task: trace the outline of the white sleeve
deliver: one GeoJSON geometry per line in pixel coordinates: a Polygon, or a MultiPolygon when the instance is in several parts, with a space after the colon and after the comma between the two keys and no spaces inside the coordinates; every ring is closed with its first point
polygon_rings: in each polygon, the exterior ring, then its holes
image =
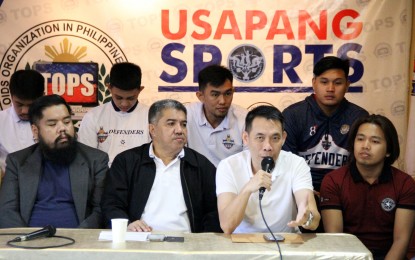
{"type": "Polygon", "coordinates": [[[89,113],[85,114],[80,124],[80,126],[78,132],[78,141],[84,144],[94,148],[98,148],[98,143],[97,132],[98,132],[95,127],[96,125],[93,114],[92,113],[89,113]]]}
{"type": "Polygon", "coordinates": [[[238,190],[236,186],[236,182],[233,175],[233,171],[230,165],[226,159],[220,162],[217,168],[216,173],[216,194],[218,195],[225,192],[231,192],[237,194],[238,194],[238,190]]]}
{"type": "Polygon", "coordinates": [[[310,173],[310,168],[303,158],[299,157],[295,162],[296,163],[292,163],[292,171],[294,172],[293,179],[293,192],[295,192],[302,189],[308,189],[313,190],[311,172],[310,173]]]}

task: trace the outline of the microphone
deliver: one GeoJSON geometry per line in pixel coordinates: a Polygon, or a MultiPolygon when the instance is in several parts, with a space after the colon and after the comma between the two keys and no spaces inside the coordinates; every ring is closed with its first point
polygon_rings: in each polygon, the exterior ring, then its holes
{"type": "Polygon", "coordinates": [[[56,234],[56,229],[55,227],[51,225],[48,225],[41,229],[22,236],[17,237],[10,241],[11,242],[19,242],[24,241],[31,240],[43,237],[50,237],[56,234]]]}
{"type": "MultiPolygon", "coordinates": [[[[264,157],[261,163],[261,167],[265,172],[270,173],[273,169],[275,167],[275,163],[272,157],[264,157]]],[[[266,187],[261,187],[259,190],[259,200],[262,200],[263,195],[266,189],[264,188],[266,187]]]]}

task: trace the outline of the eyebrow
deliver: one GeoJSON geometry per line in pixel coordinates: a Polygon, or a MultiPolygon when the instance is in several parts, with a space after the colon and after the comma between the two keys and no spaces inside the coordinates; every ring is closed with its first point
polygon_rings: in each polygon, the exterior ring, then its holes
{"type": "MultiPolygon", "coordinates": [[[[341,78],[336,78],[331,81],[342,80],[348,80],[345,78],[339,77],[341,78]]],[[[331,80],[327,77],[320,77],[320,79],[329,80],[331,80]]]]}
{"type": "MultiPolygon", "coordinates": [[[[282,136],[280,133],[276,132],[274,133],[272,133],[271,136],[280,136],[278,137],[282,136]]],[[[266,134],[259,132],[260,133],[256,133],[255,136],[266,136],[266,134]]]]}
{"type": "Polygon", "coordinates": [[[178,122],[176,121],[182,122],[186,122],[187,124],[187,120],[183,120],[173,119],[167,119],[166,122],[178,122]]]}
{"type": "Polygon", "coordinates": [[[134,95],[129,96],[125,97],[118,95],[115,94],[112,96],[116,96],[114,97],[124,99],[134,98],[134,95]]]}
{"type": "MultiPolygon", "coordinates": [[[[222,92],[223,93],[232,92],[234,89],[232,87],[222,92]]],[[[209,92],[214,93],[212,92],[217,93],[221,93],[221,92],[215,89],[213,89],[209,92]]]]}
{"type": "MultiPolygon", "coordinates": [[[[55,122],[61,120],[59,119],[47,119],[46,122],[55,122]]],[[[69,116],[64,117],[62,120],[71,119],[71,118],[70,114],[69,116]]]]}
{"type": "MultiPolygon", "coordinates": [[[[367,138],[372,138],[380,140],[382,140],[385,139],[380,136],[370,136],[367,138]]],[[[368,137],[366,135],[359,133],[358,134],[357,132],[356,137],[368,137]]]]}

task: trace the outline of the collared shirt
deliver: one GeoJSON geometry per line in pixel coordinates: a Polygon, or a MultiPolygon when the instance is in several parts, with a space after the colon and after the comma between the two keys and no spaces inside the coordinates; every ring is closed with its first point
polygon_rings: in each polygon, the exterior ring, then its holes
{"type": "Polygon", "coordinates": [[[153,145],[152,143],[149,150],[149,156],[154,159],[156,166],[156,175],[148,200],[141,218],[144,221],[155,230],[164,231],[172,230],[177,231],[190,232],[190,222],[188,216],[181,183],[180,170],[181,158],[185,157],[183,148],[178,156],[167,165],[164,164],[163,161],[154,154],[153,145]]]}
{"type": "Polygon", "coordinates": [[[3,111],[0,111],[0,166],[3,171],[5,171],[5,161],[8,154],[25,148],[35,143],[33,139],[30,122],[28,121],[21,120],[16,113],[13,106],[3,111]]]}
{"type": "Polygon", "coordinates": [[[393,243],[393,236],[396,210],[399,208],[415,210],[415,184],[411,177],[407,174],[391,166],[385,165],[379,178],[371,184],[364,180],[358,170],[355,164],[344,166],[336,170],[329,173],[324,177],[321,188],[320,206],[322,210],[332,209],[341,210],[343,221],[343,232],[356,235],[372,252],[387,252],[393,243]]]}
{"type": "MultiPolygon", "coordinates": [[[[384,164],[384,166],[382,169],[381,173],[378,178],[373,184],[378,183],[387,183],[391,181],[392,177],[392,168],[389,166],[384,164]]],[[[362,182],[362,183],[366,182],[363,178],[358,169],[356,164],[354,163],[353,163],[349,165],[349,167],[350,173],[352,178],[355,183],[362,182]]]]}
{"type": "Polygon", "coordinates": [[[186,105],[187,111],[188,147],[193,149],[207,157],[216,167],[221,160],[226,158],[231,155],[235,154],[244,150],[244,147],[242,139],[242,134],[244,130],[244,126],[247,110],[241,107],[234,105],[231,106],[227,114],[219,126],[213,128],[207,120],[203,110],[203,104],[200,102],[196,102],[186,105]]]}
{"type": "MultiPolygon", "coordinates": [[[[273,232],[295,232],[295,229],[287,226],[288,222],[296,218],[297,212],[297,207],[294,195],[295,192],[303,189],[313,190],[310,169],[303,158],[286,151],[281,151],[277,160],[276,165],[272,172],[272,182],[271,189],[265,192],[262,201],[263,212],[269,226],[273,232]]],[[[248,149],[221,161],[218,166],[216,174],[216,192],[218,197],[222,193],[229,192],[238,195],[246,184],[254,176],[251,165],[251,155],[248,149]]],[[[259,205],[259,193],[255,192],[251,194],[246,207],[244,216],[242,221],[233,233],[268,232],[261,216],[259,205]]]]}
{"type": "Polygon", "coordinates": [[[108,102],[92,109],[83,117],[78,133],[78,140],[80,142],[105,152],[109,155],[109,167],[116,155],[124,151],[151,141],[148,129],[148,111],[149,107],[143,104],[138,103],[127,112],[116,111],[112,102],[108,102]]]}

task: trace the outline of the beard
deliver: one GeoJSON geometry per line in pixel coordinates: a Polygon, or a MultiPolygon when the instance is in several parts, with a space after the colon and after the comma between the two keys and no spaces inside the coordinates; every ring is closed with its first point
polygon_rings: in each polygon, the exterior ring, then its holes
{"type": "Polygon", "coordinates": [[[77,152],[77,142],[76,138],[66,134],[65,135],[68,140],[68,142],[63,145],[59,143],[61,137],[56,138],[55,142],[53,147],[48,146],[40,134],[39,136],[39,146],[45,159],[49,160],[54,163],[59,164],[68,165],[73,162],[76,156],[77,152]]]}

